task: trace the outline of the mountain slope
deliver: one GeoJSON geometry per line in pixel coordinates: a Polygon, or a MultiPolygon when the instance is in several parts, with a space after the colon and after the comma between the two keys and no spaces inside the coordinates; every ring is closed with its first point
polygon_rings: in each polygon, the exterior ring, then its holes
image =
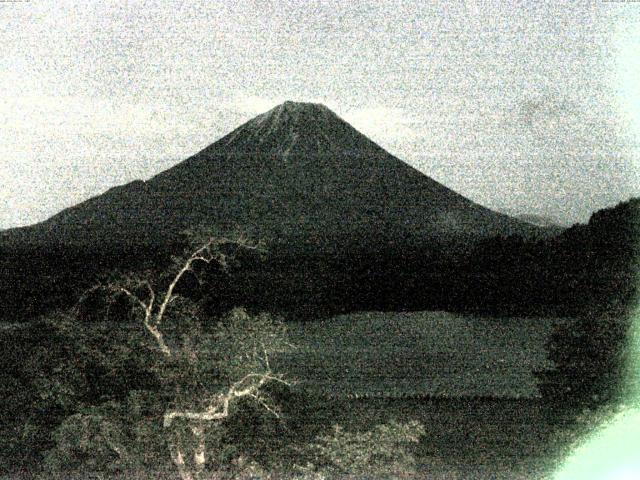
{"type": "Polygon", "coordinates": [[[248,122],[187,160],[145,182],[138,181],[116,188],[64,211],[39,224],[2,233],[3,242],[22,243],[93,245],[112,244],[129,246],[167,243],[183,229],[201,224],[222,229],[239,227],[276,248],[311,251],[335,251],[349,247],[369,250],[416,247],[433,242],[465,242],[487,236],[517,233],[526,236],[541,234],[541,229],[480,206],[438,183],[386,152],[322,105],[286,102],[248,122]]]}
{"type": "Polygon", "coordinates": [[[541,227],[551,228],[560,231],[564,230],[565,227],[562,227],[560,222],[553,218],[541,215],[533,214],[520,214],[516,215],[512,215],[512,217],[525,222],[541,227]]]}

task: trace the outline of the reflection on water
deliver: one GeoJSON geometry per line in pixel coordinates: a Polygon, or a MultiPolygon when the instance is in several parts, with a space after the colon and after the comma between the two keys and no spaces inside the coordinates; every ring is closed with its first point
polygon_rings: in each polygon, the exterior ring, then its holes
{"type": "Polygon", "coordinates": [[[534,372],[552,368],[545,346],[554,325],[561,320],[548,318],[487,318],[440,312],[363,312],[338,316],[322,322],[293,323],[288,325],[292,342],[298,347],[295,352],[280,360],[279,366],[308,389],[333,396],[338,394],[369,395],[379,393],[392,396],[481,397],[508,398],[535,398],[539,396],[538,381],[534,372]]]}

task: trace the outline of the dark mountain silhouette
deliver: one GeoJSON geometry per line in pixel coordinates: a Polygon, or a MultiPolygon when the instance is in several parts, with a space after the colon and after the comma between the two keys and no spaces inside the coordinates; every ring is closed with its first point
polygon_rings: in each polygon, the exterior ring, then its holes
{"type": "Polygon", "coordinates": [[[539,315],[566,316],[579,316],[597,309],[619,309],[631,302],[637,281],[640,229],[640,199],[632,198],[615,206],[594,212],[587,224],[576,224],[556,236],[536,241],[526,241],[516,237],[495,237],[477,243],[465,260],[460,261],[454,284],[457,288],[449,288],[450,295],[460,295],[457,305],[467,302],[468,307],[490,313],[496,312],[531,313],[538,309],[539,315]],[[466,287],[459,279],[468,278],[466,287]]]}
{"type": "Polygon", "coordinates": [[[433,180],[390,154],[361,134],[327,108],[318,104],[286,102],[248,122],[187,160],[147,181],[137,181],[111,189],[105,193],[66,210],[37,225],[7,231],[2,236],[5,243],[26,243],[76,245],[135,245],[164,244],[184,229],[198,225],[212,226],[224,230],[236,226],[267,242],[272,248],[321,252],[361,248],[367,251],[413,247],[434,242],[468,241],[488,236],[518,234],[525,236],[540,235],[543,230],[478,205],[433,180]]]}
{"type": "Polygon", "coordinates": [[[37,225],[0,232],[0,286],[5,318],[29,318],[43,311],[68,304],[101,273],[115,268],[136,269],[142,261],[161,262],[180,245],[180,233],[186,229],[204,226],[222,231],[238,229],[266,243],[269,252],[267,262],[242,259],[242,273],[211,288],[218,295],[211,302],[223,301],[255,308],[313,313],[318,305],[328,310],[455,308],[460,256],[485,239],[511,236],[538,240],[555,232],[486,209],[442,185],[382,149],[321,104],[286,102],[256,117],[183,162],[149,180],[119,186],[64,211],[37,225]]]}

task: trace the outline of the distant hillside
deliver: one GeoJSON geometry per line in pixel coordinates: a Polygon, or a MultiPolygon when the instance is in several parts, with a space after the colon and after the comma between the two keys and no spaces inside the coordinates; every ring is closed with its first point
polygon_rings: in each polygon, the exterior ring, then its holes
{"type": "Polygon", "coordinates": [[[637,311],[640,289],[640,198],[634,198],[615,206],[598,211],[592,215],[587,225],[577,225],[567,230],[549,246],[555,262],[554,282],[549,288],[571,308],[565,309],[574,315],[574,320],[557,328],[548,345],[551,358],[557,366],[557,371],[540,374],[542,393],[551,398],[559,398],[559,404],[564,408],[571,405],[588,405],[592,408],[605,402],[619,401],[637,390],[637,340],[634,336],[634,324],[637,320],[637,311]]]}
{"type": "Polygon", "coordinates": [[[488,311],[538,311],[572,316],[596,309],[601,311],[609,309],[622,310],[634,299],[640,255],[640,199],[634,198],[615,206],[594,212],[587,224],[578,224],[564,230],[557,236],[538,241],[525,241],[515,238],[494,238],[478,243],[459,268],[467,273],[468,285],[450,290],[460,297],[456,304],[467,302],[474,307],[488,311]]]}
{"type": "Polygon", "coordinates": [[[558,221],[552,218],[546,216],[533,214],[522,214],[518,215],[514,215],[514,217],[520,220],[536,226],[550,228],[560,231],[564,228],[558,221]]]}

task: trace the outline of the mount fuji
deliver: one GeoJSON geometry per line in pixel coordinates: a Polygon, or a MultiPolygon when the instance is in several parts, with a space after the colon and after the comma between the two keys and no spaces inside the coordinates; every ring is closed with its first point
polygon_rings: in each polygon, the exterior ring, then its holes
{"type": "Polygon", "coordinates": [[[0,244],[11,245],[27,244],[94,247],[105,245],[128,247],[168,244],[184,229],[199,225],[220,230],[240,229],[278,251],[327,253],[354,249],[367,252],[421,247],[430,244],[465,243],[492,236],[518,234],[526,237],[541,235],[542,229],[528,223],[482,207],[430,178],[378,146],[322,104],[286,102],[254,118],[188,159],[146,181],[137,181],[113,188],[102,194],[65,210],[36,225],[8,230],[0,234],[0,244]]]}

